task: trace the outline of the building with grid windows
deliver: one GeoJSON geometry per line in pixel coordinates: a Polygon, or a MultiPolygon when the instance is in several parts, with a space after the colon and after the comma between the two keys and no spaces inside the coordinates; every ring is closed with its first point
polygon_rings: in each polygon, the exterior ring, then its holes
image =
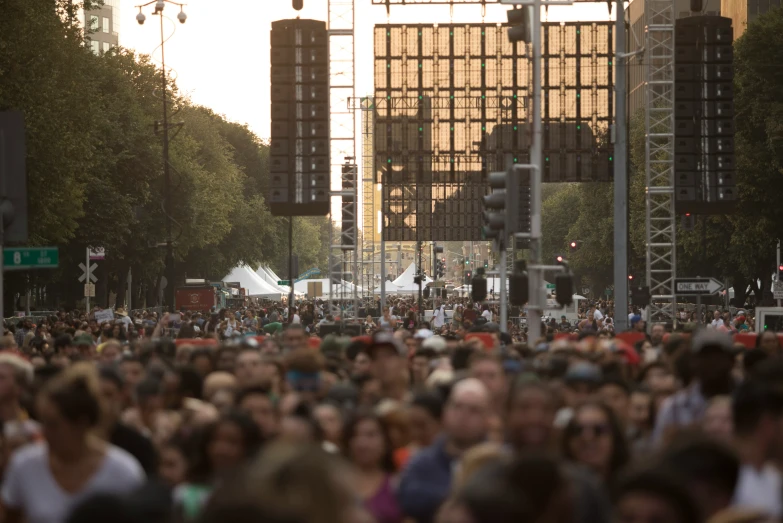
{"type": "Polygon", "coordinates": [[[781,6],[781,0],[721,0],[721,15],[732,19],[733,34],[735,40],[741,36],[749,23],[759,16],[774,8],[781,6]]]}
{"type": "Polygon", "coordinates": [[[104,0],[104,5],[98,8],[82,11],[79,15],[85,29],[85,36],[92,51],[97,54],[108,51],[110,48],[119,44],[120,19],[120,0],[104,0]]]}
{"type": "MultiPolygon", "coordinates": [[[[628,87],[629,91],[628,114],[632,117],[639,110],[645,107],[645,81],[647,57],[644,52],[630,57],[628,64],[628,87]]],[[[645,29],[646,21],[644,0],[632,0],[628,8],[628,13],[630,25],[630,29],[627,39],[628,50],[633,52],[641,50],[645,44],[645,29]]],[[[722,5],[729,1],[743,2],[746,4],[751,1],[760,2],[780,2],[780,0],[703,0],[703,7],[701,13],[691,13],[690,8],[690,0],[675,0],[675,10],[677,18],[689,17],[693,14],[716,15],[722,15],[722,5]]]]}

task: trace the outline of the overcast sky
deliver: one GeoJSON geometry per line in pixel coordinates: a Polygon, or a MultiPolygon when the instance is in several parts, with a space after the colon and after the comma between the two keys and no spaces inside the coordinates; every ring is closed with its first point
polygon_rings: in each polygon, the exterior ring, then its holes
{"type": "MultiPolygon", "coordinates": [[[[187,0],[187,22],[183,25],[165,20],[165,35],[175,32],[166,45],[166,64],[176,71],[178,85],[197,103],[207,106],[231,120],[246,123],[261,137],[268,138],[270,125],[269,36],[272,21],[297,16],[289,0],[187,0]]],[[[448,6],[391,6],[391,16],[387,18],[385,6],[372,6],[371,0],[356,0],[357,96],[372,93],[372,26],[377,23],[415,23],[482,22],[481,7],[476,5],[455,6],[452,19],[448,6]]],[[[160,38],[158,18],[151,16],[152,6],[144,9],[148,20],[142,27],[136,23],[137,3],[130,0],[122,0],[121,45],[160,58],[159,44],[160,38]]],[[[549,20],[608,20],[608,11],[605,4],[580,4],[570,7],[549,9],[549,20]]],[[[304,0],[305,9],[299,13],[304,18],[327,20],[328,0],[304,0]]],[[[488,6],[484,22],[505,22],[504,6],[488,6]]],[[[167,4],[165,13],[174,20],[179,9],[167,4]]]]}

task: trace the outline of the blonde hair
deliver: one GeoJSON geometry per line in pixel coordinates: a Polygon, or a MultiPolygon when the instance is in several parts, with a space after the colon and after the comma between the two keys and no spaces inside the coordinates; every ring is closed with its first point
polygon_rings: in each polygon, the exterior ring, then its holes
{"type": "Polygon", "coordinates": [[[29,386],[33,383],[34,375],[34,369],[32,364],[26,360],[12,353],[0,353],[0,365],[7,365],[12,369],[16,383],[23,388],[29,386]]]}
{"type": "Polygon", "coordinates": [[[452,491],[456,492],[460,490],[477,471],[488,465],[502,463],[509,461],[511,457],[500,444],[488,442],[473,447],[466,452],[462,457],[455,475],[452,491]]]}

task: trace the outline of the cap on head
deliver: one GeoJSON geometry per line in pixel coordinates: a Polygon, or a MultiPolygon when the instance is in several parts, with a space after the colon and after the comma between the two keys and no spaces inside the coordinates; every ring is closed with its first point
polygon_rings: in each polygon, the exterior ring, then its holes
{"type": "Polygon", "coordinates": [[[695,332],[692,339],[691,349],[694,354],[699,354],[706,349],[716,349],[724,352],[728,354],[732,352],[733,348],[732,341],[728,334],[719,331],[714,329],[708,329],[704,328],[695,332]]]}

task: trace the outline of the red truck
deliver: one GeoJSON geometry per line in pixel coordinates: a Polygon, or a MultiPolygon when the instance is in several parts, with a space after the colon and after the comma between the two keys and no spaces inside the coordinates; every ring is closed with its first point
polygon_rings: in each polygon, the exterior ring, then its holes
{"type": "Polygon", "coordinates": [[[175,310],[180,311],[209,312],[212,308],[217,306],[217,289],[211,285],[202,286],[182,287],[177,289],[175,293],[175,310]]]}

